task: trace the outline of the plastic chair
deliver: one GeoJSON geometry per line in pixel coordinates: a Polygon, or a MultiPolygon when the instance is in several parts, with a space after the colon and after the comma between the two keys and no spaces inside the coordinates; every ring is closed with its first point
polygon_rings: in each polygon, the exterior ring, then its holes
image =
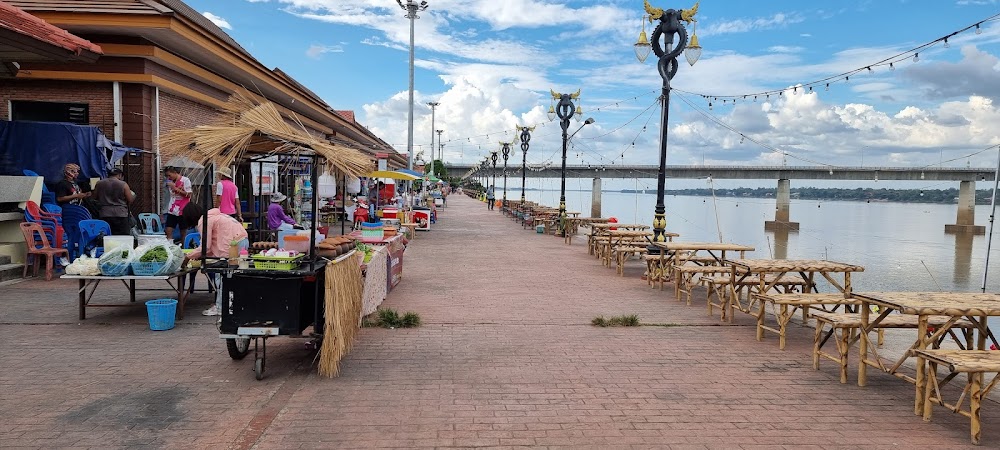
{"type": "MultiPolygon", "coordinates": [[[[68,256],[68,250],[64,248],[53,248],[50,244],[42,227],[38,223],[22,222],[20,227],[26,243],[28,258],[33,260],[31,264],[34,276],[38,276],[38,270],[41,258],[44,255],[46,259],[45,277],[47,281],[52,280],[54,273],[55,261],[55,257],[64,255],[68,256]]],[[[26,260],[23,270],[22,277],[26,279],[27,275],[28,265],[26,260]]]]}
{"type": "Polygon", "coordinates": [[[62,212],[62,208],[56,204],[52,203],[42,203],[42,210],[50,214],[57,215],[61,216],[62,212]]]}
{"type": "Polygon", "coordinates": [[[201,244],[201,234],[198,232],[188,232],[185,237],[182,248],[187,249],[193,249],[201,244]]]}
{"type": "Polygon", "coordinates": [[[164,229],[159,215],[151,213],[140,213],[138,217],[141,225],[143,234],[165,234],[164,229]]]}
{"type": "Polygon", "coordinates": [[[91,219],[85,220],[79,222],[80,234],[80,238],[79,245],[81,254],[86,253],[88,249],[96,249],[95,257],[103,254],[103,236],[108,236],[112,235],[110,226],[107,222],[102,220],[91,219]]]}
{"type": "MultiPolygon", "coordinates": [[[[42,189],[42,193],[41,200],[43,204],[56,204],[56,198],[54,193],[50,191],[45,183],[43,177],[42,189]]],[[[31,170],[25,169],[21,172],[26,176],[41,177],[41,175],[31,170]]]]}
{"type": "Polygon", "coordinates": [[[54,243],[56,247],[64,247],[64,231],[61,224],[61,215],[55,215],[42,211],[36,203],[30,200],[26,202],[25,211],[25,222],[39,223],[47,234],[49,239],[54,243]]]}
{"type": "Polygon", "coordinates": [[[67,238],[67,245],[66,247],[69,251],[71,261],[79,257],[82,252],[82,244],[80,242],[80,233],[79,222],[92,219],[92,216],[86,208],[76,205],[67,204],[62,207],[63,228],[67,238]]]}

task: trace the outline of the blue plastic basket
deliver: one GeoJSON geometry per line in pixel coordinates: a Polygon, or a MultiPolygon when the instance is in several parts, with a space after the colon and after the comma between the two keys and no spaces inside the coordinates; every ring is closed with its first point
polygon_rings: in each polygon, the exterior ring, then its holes
{"type": "Polygon", "coordinates": [[[153,276],[165,266],[166,262],[141,262],[137,261],[131,263],[131,269],[133,274],[137,276],[153,276]]]}
{"type": "Polygon", "coordinates": [[[178,302],[176,299],[156,299],[145,302],[147,309],[148,318],[150,329],[154,331],[159,331],[168,330],[174,328],[175,324],[176,307],[178,302]]]}

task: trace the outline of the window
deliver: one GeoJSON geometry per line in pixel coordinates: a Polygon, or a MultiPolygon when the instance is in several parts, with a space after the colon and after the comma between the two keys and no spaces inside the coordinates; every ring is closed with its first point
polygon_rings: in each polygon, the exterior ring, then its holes
{"type": "Polygon", "coordinates": [[[12,109],[11,114],[12,120],[59,122],[67,122],[81,125],[85,125],[89,124],[89,105],[85,104],[70,103],[27,101],[12,101],[11,104],[12,109]]]}

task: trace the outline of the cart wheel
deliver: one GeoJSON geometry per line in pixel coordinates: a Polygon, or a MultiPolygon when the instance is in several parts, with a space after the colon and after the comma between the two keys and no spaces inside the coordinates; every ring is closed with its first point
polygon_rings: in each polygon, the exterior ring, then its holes
{"type": "Polygon", "coordinates": [[[234,360],[241,360],[248,354],[250,339],[246,338],[232,339],[226,339],[227,350],[230,356],[234,360]]]}
{"type": "Polygon", "coordinates": [[[263,358],[256,358],[254,366],[255,378],[258,380],[262,380],[263,376],[264,368],[264,362],[263,358]]]}

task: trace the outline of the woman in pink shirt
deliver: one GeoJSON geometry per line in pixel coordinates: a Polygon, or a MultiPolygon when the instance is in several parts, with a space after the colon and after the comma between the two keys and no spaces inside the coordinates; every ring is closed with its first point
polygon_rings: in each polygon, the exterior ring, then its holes
{"type": "MultiPolygon", "coordinates": [[[[201,244],[185,256],[183,267],[191,260],[201,258],[203,250],[208,257],[223,258],[228,258],[230,246],[234,242],[239,242],[238,247],[245,248],[249,246],[247,232],[242,223],[238,222],[233,218],[221,212],[219,208],[213,208],[208,211],[208,218],[207,235],[202,237],[201,244]]],[[[202,314],[212,316],[219,315],[222,307],[222,277],[216,273],[216,303],[202,314]]],[[[200,219],[195,229],[201,232],[203,228],[202,222],[200,219]]]]}
{"type": "Polygon", "coordinates": [[[233,180],[232,170],[228,168],[223,168],[215,172],[221,177],[216,186],[216,197],[218,206],[221,212],[235,218],[240,222],[243,222],[238,194],[238,190],[233,180]]]}

